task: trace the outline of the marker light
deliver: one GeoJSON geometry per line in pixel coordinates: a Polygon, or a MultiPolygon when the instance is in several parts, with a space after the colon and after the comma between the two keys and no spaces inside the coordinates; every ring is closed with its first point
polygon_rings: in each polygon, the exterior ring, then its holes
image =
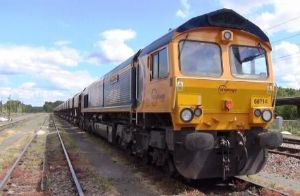
{"type": "Polygon", "coordinates": [[[226,40],[230,40],[232,36],[231,32],[227,31],[224,33],[224,37],[226,40]]]}
{"type": "Polygon", "coordinates": [[[255,109],[254,114],[257,118],[258,117],[261,116],[261,112],[262,113],[260,109],[255,109]]]}
{"type": "Polygon", "coordinates": [[[232,32],[228,30],[224,30],[223,32],[222,30],[222,40],[225,41],[232,41],[233,39],[233,33],[232,32]]]}
{"type": "Polygon", "coordinates": [[[196,108],[194,111],[194,115],[198,117],[202,115],[202,109],[200,108],[196,108]]]}

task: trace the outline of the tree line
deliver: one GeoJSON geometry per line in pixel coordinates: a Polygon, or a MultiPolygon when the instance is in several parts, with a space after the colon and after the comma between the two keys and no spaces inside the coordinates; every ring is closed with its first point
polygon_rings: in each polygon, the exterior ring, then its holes
{"type": "MultiPolygon", "coordinates": [[[[297,114],[297,108],[296,106],[288,105],[285,105],[281,106],[276,106],[275,110],[275,114],[281,116],[285,119],[290,120],[294,120],[298,118],[299,118],[297,114]]],[[[277,92],[277,97],[300,97],[300,90],[298,89],[286,88],[278,87],[277,92]]]]}
{"type": "Polygon", "coordinates": [[[45,102],[43,106],[37,106],[27,105],[18,100],[8,100],[7,102],[3,104],[4,103],[0,102],[0,114],[19,113],[28,113],[47,112],[53,112],[54,108],[60,104],[64,102],[60,101],[50,102],[45,102]]]}

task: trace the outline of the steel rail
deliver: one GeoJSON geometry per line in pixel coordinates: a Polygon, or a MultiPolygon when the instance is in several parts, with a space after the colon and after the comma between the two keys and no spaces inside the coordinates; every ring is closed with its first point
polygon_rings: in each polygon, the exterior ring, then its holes
{"type": "MultiPolygon", "coordinates": [[[[275,154],[285,155],[291,157],[297,158],[300,159],[300,149],[295,148],[291,147],[283,146],[276,147],[278,148],[268,150],[268,152],[275,154]]],[[[300,145],[300,141],[299,138],[294,138],[290,136],[284,136],[283,139],[283,144],[287,144],[300,145]]]]}
{"type": "Polygon", "coordinates": [[[287,152],[283,152],[274,150],[267,150],[270,152],[274,154],[286,155],[287,156],[296,158],[300,159],[300,155],[288,153],[287,152]]]}
{"type": "MultiPolygon", "coordinates": [[[[41,191],[45,191],[45,185],[44,187],[45,182],[45,178],[46,164],[46,155],[47,143],[47,139],[49,131],[49,128],[46,136],[46,140],[44,146],[45,151],[43,157],[42,175],[41,181],[40,183],[40,187],[41,191]]],[[[45,125],[47,118],[46,118],[43,124],[40,128],[41,128],[45,125]]],[[[49,115],[48,122],[49,120],[48,124],[48,126],[50,121],[50,117],[49,115]]]]}
{"type": "Polygon", "coordinates": [[[283,137],[283,142],[289,144],[293,144],[300,145],[300,140],[299,139],[293,138],[283,137]]]}
{"type": "Polygon", "coordinates": [[[270,152],[274,154],[278,154],[285,155],[291,157],[297,158],[300,159],[300,149],[293,148],[281,146],[278,147],[278,148],[270,150],[267,151],[270,152]]]}
{"type": "Polygon", "coordinates": [[[74,182],[78,193],[80,196],[84,196],[84,194],[82,188],[76,175],[75,171],[69,158],[69,156],[66,149],[60,134],[58,128],[57,128],[55,123],[54,118],[52,118],[53,124],[56,130],[59,137],[60,142],[64,152],[65,157],[68,163],[69,169],[70,171],[74,182]]]}
{"type": "Polygon", "coordinates": [[[276,148],[278,151],[288,151],[292,153],[299,153],[300,151],[300,149],[294,148],[292,147],[280,146],[276,148]]]}

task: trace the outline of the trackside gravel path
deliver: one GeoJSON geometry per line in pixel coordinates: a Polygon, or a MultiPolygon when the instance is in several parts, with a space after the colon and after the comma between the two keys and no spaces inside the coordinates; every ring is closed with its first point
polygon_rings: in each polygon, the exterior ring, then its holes
{"type": "MultiPolygon", "coordinates": [[[[137,195],[162,195],[157,190],[151,189],[151,186],[148,186],[142,182],[142,179],[135,174],[132,168],[128,165],[119,162],[111,157],[108,149],[103,149],[103,145],[99,144],[105,142],[100,138],[91,136],[87,133],[82,131],[76,127],[72,127],[69,123],[66,123],[61,120],[57,119],[57,126],[63,128],[70,139],[76,144],[77,148],[77,153],[80,157],[80,159],[87,159],[90,166],[89,170],[95,171],[101,182],[104,187],[108,187],[109,192],[108,195],[112,194],[115,195],[126,195],[130,196],[137,195]]],[[[101,194],[105,194],[105,192],[100,193],[101,194]]],[[[76,171],[76,164],[75,169],[76,171]]]]}

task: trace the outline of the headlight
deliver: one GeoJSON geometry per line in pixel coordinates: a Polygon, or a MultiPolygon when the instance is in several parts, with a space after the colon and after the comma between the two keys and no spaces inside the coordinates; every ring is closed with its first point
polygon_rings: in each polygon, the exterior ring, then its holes
{"type": "Polygon", "coordinates": [[[194,115],[198,117],[202,115],[202,109],[200,108],[196,108],[194,111],[194,115]]]}
{"type": "Polygon", "coordinates": [[[264,110],[262,114],[262,118],[265,122],[269,122],[272,118],[272,112],[269,110],[264,110]]]}
{"type": "Polygon", "coordinates": [[[193,111],[191,109],[187,108],[186,108],[182,110],[180,114],[181,120],[185,122],[190,122],[192,120],[193,116],[193,111]]]}
{"type": "Polygon", "coordinates": [[[256,117],[262,116],[261,115],[261,110],[260,109],[255,109],[254,114],[256,117]]]}

